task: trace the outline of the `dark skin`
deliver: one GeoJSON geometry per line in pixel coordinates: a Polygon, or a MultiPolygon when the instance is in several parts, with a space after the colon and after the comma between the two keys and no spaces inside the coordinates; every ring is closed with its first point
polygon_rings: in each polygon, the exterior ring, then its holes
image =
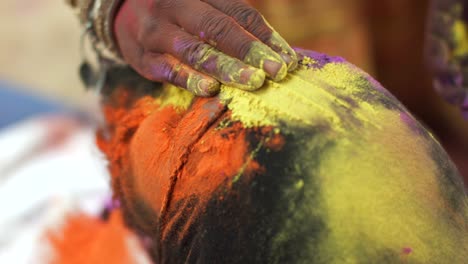
{"type": "Polygon", "coordinates": [[[267,77],[275,81],[280,81],[297,66],[297,56],[287,43],[268,24],[260,13],[243,0],[125,0],[116,17],[114,27],[115,34],[122,56],[138,73],[150,80],[171,83],[188,90],[199,96],[211,96],[219,92],[220,84],[225,84],[245,90],[256,90],[262,86],[267,77]]]}

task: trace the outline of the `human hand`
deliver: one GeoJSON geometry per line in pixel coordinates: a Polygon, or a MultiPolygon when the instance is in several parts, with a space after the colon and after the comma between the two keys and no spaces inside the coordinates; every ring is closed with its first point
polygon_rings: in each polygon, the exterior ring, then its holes
{"type": "Polygon", "coordinates": [[[259,13],[243,0],[125,0],[115,19],[114,29],[119,48],[124,59],[140,74],[150,80],[171,83],[184,88],[200,96],[211,96],[219,91],[221,83],[245,90],[254,90],[263,86],[266,76],[278,82],[297,66],[297,57],[295,53],[281,36],[273,30],[259,13]]]}

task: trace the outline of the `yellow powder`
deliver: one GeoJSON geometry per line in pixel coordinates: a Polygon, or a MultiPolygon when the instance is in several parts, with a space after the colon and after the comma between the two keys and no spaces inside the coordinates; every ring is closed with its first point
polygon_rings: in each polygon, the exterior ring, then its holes
{"type": "MultiPolygon", "coordinates": [[[[304,143],[302,152],[296,155],[308,155],[295,159],[302,164],[296,164],[298,168],[311,168],[315,171],[304,171],[304,178],[294,185],[294,190],[315,191],[307,185],[312,181],[320,191],[320,203],[312,205],[308,209],[315,212],[319,209],[329,232],[317,251],[325,257],[333,256],[331,263],[359,263],[359,251],[380,257],[381,249],[394,253],[410,248],[411,254],[402,254],[402,260],[419,263],[444,263],[448,258],[459,264],[468,257],[468,240],[459,230],[465,228],[468,212],[468,202],[465,197],[462,213],[450,211],[447,199],[443,195],[447,192],[440,180],[446,177],[431,156],[431,147],[437,143],[418,135],[401,115],[406,113],[397,109],[390,109],[379,103],[371,102],[366,96],[375,91],[366,74],[346,63],[330,63],[319,69],[301,69],[287,77],[285,81],[279,84],[269,81],[264,88],[254,92],[246,92],[232,87],[222,86],[219,98],[232,112],[232,121],[240,121],[246,127],[269,126],[279,126],[286,129],[296,126],[311,127],[325,123],[330,129],[304,143]],[[332,146],[317,157],[313,157],[314,150],[331,142],[332,146]],[[359,124],[353,123],[352,118],[359,124]]],[[[162,100],[186,110],[194,97],[175,87],[167,87],[162,100]]],[[[275,237],[275,241],[280,242],[288,238],[289,232],[296,228],[292,219],[290,229],[286,228],[275,237]]],[[[318,245],[312,242],[311,247],[318,245]]]]}
{"type": "Polygon", "coordinates": [[[296,122],[306,125],[318,124],[323,121],[333,124],[335,130],[341,131],[345,129],[335,109],[337,105],[347,108],[352,108],[346,100],[341,100],[339,94],[346,98],[350,97],[358,103],[361,110],[356,113],[356,118],[366,122],[367,115],[378,111],[378,107],[371,105],[367,101],[359,99],[354,93],[364,90],[368,82],[362,78],[362,73],[348,64],[340,63],[330,63],[319,69],[301,69],[290,75],[282,82],[278,84],[268,80],[265,88],[252,92],[247,92],[225,86],[221,87],[220,99],[232,112],[233,120],[240,121],[247,127],[277,125],[281,122],[296,122]],[[366,115],[362,115],[360,111],[365,111],[366,115]],[[327,87],[332,88],[327,91],[327,87]]]}
{"type": "MultiPolygon", "coordinates": [[[[468,239],[460,240],[459,227],[466,225],[460,215],[449,210],[442,192],[446,192],[439,180],[446,177],[432,158],[430,147],[436,143],[418,135],[400,115],[409,115],[402,110],[390,109],[379,103],[372,103],[362,94],[369,94],[374,89],[367,79],[367,75],[346,63],[330,63],[319,69],[300,69],[280,84],[268,82],[267,87],[255,92],[247,92],[223,86],[219,97],[232,111],[232,119],[241,122],[247,127],[287,124],[286,129],[296,124],[302,127],[310,127],[322,124],[329,125],[331,129],[315,137],[303,146],[306,157],[298,158],[298,166],[316,169],[317,157],[310,156],[318,146],[333,142],[333,147],[320,154],[319,171],[304,172],[304,177],[312,177],[319,182],[324,216],[330,233],[321,245],[319,252],[325,256],[336,256],[333,263],[360,263],[359,255],[355,252],[363,252],[361,247],[368,248],[369,254],[379,256],[384,249],[395,254],[409,248],[412,253],[401,256],[420,263],[441,263],[449,258],[459,262],[468,255],[459,252],[468,246],[468,239]],[[360,124],[350,123],[349,117],[355,118],[360,124]],[[450,218],[456,218],[459,222],[450,222],[450,218]],[[307,166],[306,162],[314,162],[307,166]]],[[[278,242],[286,238],[291,230],[286,229],[275,238],[278,242]]],[[[298,182],[297,186],[308,191],[307,182],[298,182]]],[[[465,198],[464,214],[468,214],[468,204],[465,198]]],[[[318,210],[318,206],[311,206],[310,210],[318,210]]]]}
{"type": "Polygon", "coordinates": [[[194,99],[194,95],[190,92],[184,89],[171,85],[165,85],[162,92],[161,96],[157,97],[156,102],[162,107],[169,105],[173,106],[179,111],[184,111],[188,109],[194,99]]]}
{"type": "Polygon", "coordinates": [[[309,57],[304,57],[302,60],[302,64],[305,65],[312,65],[317,64],[317,61],[309,57]]]}
{"type": "MultiPolygon", "coordinates": [[[[417,263],[442,263],[451,257],[459,260],[452,263],[462,263],[462,259],[468,257],[466,252],[468,245],[468,239],[459,241],[461,231],[453,226],[467,226],[460,214],[457,224],[447,220],[457,215],[451,213],[441,192],[450,190],[443,190],[438,178],[444,177],[431,157],[428,142],[417,136],[400,118],[398,111],[382,110],[379,118],[373,121],[382,124],[382,128],[368,129],[364,131],[350,131],[345,138],[338,139],[335,147],[321,157],[320,172],[321,191],[328,217],[325,220],[331,232],[326,243],[322,244],[321,252],[332,255],[337,252],[344,252],[339,263],[357,263],[356,255],[352,253],[357,246],[367,247],[370,251],[378,249],[389,249],[399,253],[404,248],[411,248],[411,254],[407,257],[417,263]],[[349,254],[344,253],[350,250],[349,254]]],[[[468,205],[465,200],[465,213],[468,213],[468,205]]]]}

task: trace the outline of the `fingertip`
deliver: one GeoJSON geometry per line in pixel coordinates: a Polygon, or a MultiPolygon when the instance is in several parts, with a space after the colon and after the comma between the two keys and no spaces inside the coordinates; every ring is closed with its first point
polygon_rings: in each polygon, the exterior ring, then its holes
{"type": "Polygon", "coordinates": [[[286,64],[288,69],[288,72],[292,72],[293,71],[297,68],[298,64],[297,55],[296,58],[295,58],[289,54],[285,53],[281,53],[280,55],[286,64]]]}
{"type": "Polygon", "coordinates": [[[217,81],[213,79],[201,78],[194,78],[197,80],[189,80],[188,83],[188,90],[195,94],[197,96],[206,97],[210,97],[215,95],[219,93],[220,89],[220,83],[217,81]]]}
{"type": "Polygon", "coordinates": [[[264,71],[258,69],[252,68],[244,70],[243,70],[241,74],[241,79],[243,79],[247,80],[244,85],[241,86],[243,87],[239,87],[240,89],[248,91],[253,91],[258,89],[262,87],[265,81],[266,77],[266,75],[264,71]]]}
{"type": "Polygon", "coordinates": [[[283,62],[274,61],[270,60],[265,60],[263,64],[263,68],[268,75],[269,75],[271,79],[275,81],[279,81],[283,80],[286,76],[288,72],[288,66],[283,62]]]}
{"type": "Polygon", "coordinates": [[[220,89],[220,84],[218,81],[212,80],[208,80],[204,79],[199,82],[199,88],[203,95],[201,96],[213,96],[219,93],[220,89]]]}
{"type": "Polygon", "coordinates": [[[297,68],[299,59],[295,51],[294,50],[288,43],[278,32],[274,31],[273,31],[269,41],[268,40],[268,45],[274,50],[278,52],[287,65],[288,67],[288,71],[290,72],[296,69],[297,68]]]}
{"type": "Polygon", "coordinates": [[[273,80],[277,82],[281,81],[287,76],[288,72],[288,66],[287,68],[286,64],[283,64],[282,68],[278,71],[276,75],[273,79],[273,80]]]}

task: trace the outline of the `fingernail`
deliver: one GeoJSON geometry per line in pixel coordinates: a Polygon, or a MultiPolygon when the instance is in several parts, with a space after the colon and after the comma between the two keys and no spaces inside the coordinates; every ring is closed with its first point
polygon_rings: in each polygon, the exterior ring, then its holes
{"type": "Polygon", "coordinates": [[[264,71],[253,68],[249,68],[247,69],[242,70],[240,77],[242,82],[246,84],[239,88],[250,91],[256,90],[261,87],[263,86],[266,77],[264,71]]]}
{"type": "Polygon", "coordinates": [[[288,70],[291,71],[295,69],[298,65],[298,59],[296,54],[292,48],[289,45],[286,40],[279,35],[276,31],[273,31],[269,44],[273,47],[273,49],[280,53],[281,56],[288,66],[288,70]]]}
{"type": "Polygon", "coordinates": [[[203,79],[198,82],[198,91],[197,95],[204,96],[212,96],[218,93],[220,89],[219,90],[220,86],[219,82],[203,79]]]}
{"type": "Polygon", "coordinates": [[[283,79],[287,74],[287,68],[286,64],[270,60],[264,60],[263,66],[263,70],[275,81],[279,81],[283,79]]]}
{"type": "Polygon", "coordinates": [[[296,69],[298,65],[297,60],[294,60],[289,54],[285,53],[282,53],[280,54],[282,58],[285,62],[288,68],[289,73],[290,72],[296,69]]]}

